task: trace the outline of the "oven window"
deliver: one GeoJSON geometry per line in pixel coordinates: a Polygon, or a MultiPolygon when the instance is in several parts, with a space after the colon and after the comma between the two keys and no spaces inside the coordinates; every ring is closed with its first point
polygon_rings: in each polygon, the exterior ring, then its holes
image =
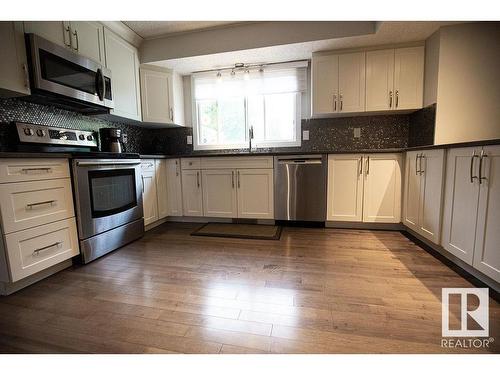
{"type": "Polygon", "coordinates": [[[137,205],[135,179],[135,169],[121,169],[117,170],[106,170],[90,171],[88,172],[92,214],[92,218],[97,218],[112,215],[132,208],[137,205]]]}
{"type": "Polygon", "coordinates": [[[41,70],[41,74],[43,79],[60,84],[65,86],[92,94],[96,94],[96,72],[90,70],[66,60],[39,48],[41,70]]]}

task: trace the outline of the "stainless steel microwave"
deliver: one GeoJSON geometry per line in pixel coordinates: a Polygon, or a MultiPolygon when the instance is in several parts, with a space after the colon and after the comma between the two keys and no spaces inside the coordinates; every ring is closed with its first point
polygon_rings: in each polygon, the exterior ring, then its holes
{"type": "Polygon", "coordinates": [[[112,82],[111,71],[97,62],[82,56],[68,49],[46,40],[35,34],[26,34],[26,40],[32,96],[34,100],[85,113],[106,113],[113,107],[112,82]]]}

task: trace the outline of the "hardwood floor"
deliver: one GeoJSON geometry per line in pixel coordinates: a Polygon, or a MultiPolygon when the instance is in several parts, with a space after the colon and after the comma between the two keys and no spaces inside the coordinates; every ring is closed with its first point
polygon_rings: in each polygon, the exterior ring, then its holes
{"type": "MultiPolygon", "coordinates": [[[[273,353],[427,353],[444,352],[471,353],[479,350],[441,348],[441,287],[473,287],[470,283],[398,232],[309,228],[284,228],[280,241],[242,240],[190,236],[196,224],[165,224],[147,233],[144,238],[87,265],[65,270],[10,296],[0,298],[0,351],[6,353],[273,353]]],[[[500,305],[490,298],[490,335],[498,340],[500,328],[500,305]]],[[[498,345],[493,342],[487,352],[499,352],[498,345]]]]}

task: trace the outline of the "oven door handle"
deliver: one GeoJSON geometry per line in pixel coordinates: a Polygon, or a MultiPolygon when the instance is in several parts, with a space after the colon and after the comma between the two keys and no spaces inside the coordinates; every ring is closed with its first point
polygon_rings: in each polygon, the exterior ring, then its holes
{"type": "Polygon", "coordinates": [[[78,166],[99,166],[120,165],[139,165],[142,163],[139,161],[133,161],[119,160],[116,160],[112,161],[98,161],[100,162],[92,161],[79,161],[75,164],[78,166]]]}

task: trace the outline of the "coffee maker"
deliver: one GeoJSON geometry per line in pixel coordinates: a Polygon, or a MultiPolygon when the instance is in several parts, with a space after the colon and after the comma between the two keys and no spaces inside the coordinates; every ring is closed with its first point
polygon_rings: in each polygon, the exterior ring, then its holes
{"type": "Polygon", "coordinates": [[[125,151],[122,138],[122,130],[118,128],[99,128],[100,139],[101,151],[108,152],[120,153],[125,151]]]}

